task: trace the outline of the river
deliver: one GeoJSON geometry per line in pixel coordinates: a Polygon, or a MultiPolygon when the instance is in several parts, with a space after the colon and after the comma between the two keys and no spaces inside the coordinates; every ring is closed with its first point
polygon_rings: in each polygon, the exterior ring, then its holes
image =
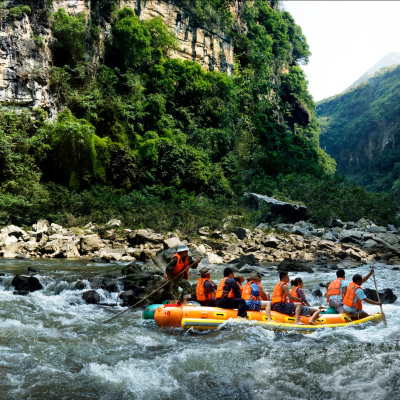
{"type": "MultiPolygon", "coordinates": [[[[121,264],[96,264],[89,261],[58,260],[20,261],[2,259],[0,263],[0,272],[7,273],[0,284],[0,399],[134,399],[187,400],[304,399],[311,400],[336,399],[369,400],[400,399],[400,352],[399,333],[400,311],[397,304],[384,306],[389,328],[382,325],[321,331],[305,336],[296,333],[278,334],[247,322],[240,326],[232,324],[216,331],[202,333],[160,329],[151,321],[142,320],[140,311],[126,313],[106,325],[101,323],[125,308],[119,306],[109,307],[84,304],[81,299],[83,290],[73,290],[74,282],[100,274],[120,271],[121,264]],[[26,272],[28,266],[39,269],[37,276],[44,286],[43,290],[24,296],[14,296],[10,284],[14,274],[26,272]]],[[[315,274],[302,274],[307,295],[313,305],[321,304],[321,298],[312,297],[307,289],[316,288],[319,283],[334,279],[335,273],[316,272],[315,274]]],[[[400,298],[397,282],[398,272],[380,265],[375,268],[379,288],[391,287],[400,298]]],[[[276,281],[277,273],[271,270],[263,279],[263,286],[271,291],[276,281]]],[[[353,270],[346,270],[348,279],[356,272],[365,275],[370,268],[366,266],[353,270]]],[[[103,302],[116,303],[117,295],[101,292],[103,302]]],[[[365,310],[378,311],[380,307],[366,306],[365,310]]],[[[363,286],[374,288],[372,278],[363,286]]]]}

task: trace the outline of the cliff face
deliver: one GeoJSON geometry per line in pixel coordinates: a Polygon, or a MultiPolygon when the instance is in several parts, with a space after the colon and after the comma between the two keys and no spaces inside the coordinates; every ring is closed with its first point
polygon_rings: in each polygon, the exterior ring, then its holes
{"type": "MultiPolygon", "coordinates": [[[[3,106],[24,107],[41,107],[49,110],[51,116],[55,115],[56,109],[54,102],[49,92],[49,70],[52,64],[52,58],[49,46],[53,40],[51,30],[47,23],[41,19],[40,14],[43,8],[42,1],[38,0],[29,2],[32,10],[31,15],[23,14],[22,18],[11,18],[7,10],[1,10],[0,37],[0,101],[3,106]]],[[[196,61],[208,70],[215,70],[225,72],[231,75],[233,71],[233,39],[222,33],[213,33],[201,27],[194,25],[187,10],[179,6],[179,2],[152,0],[121,0],[120,7],[131,7],[141,19],[148,19],[157,16],[161,16],[167,25],[176,35],[178,39],[178,50],[171,52],[170,57],[196,61]]],[[[88,15],[96,4],[92,2],[83,0],[60,0],[53,3],[54,12],[62,7],[69,13],[84,12],[88,15]]],[[[5,3],[7,9],[18,6],[21,2],[11,0],[5,3]]]]}

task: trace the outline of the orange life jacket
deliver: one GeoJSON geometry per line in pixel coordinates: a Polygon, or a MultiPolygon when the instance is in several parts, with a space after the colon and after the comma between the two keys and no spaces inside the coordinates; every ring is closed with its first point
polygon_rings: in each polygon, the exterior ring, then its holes
{"type": "MultiPolygon", "coordinates": [[[[174,268],[173,266],[172,273],[172,274],[174,277],[179,275],[181,271],[182,271],[189,266],[189,259],[187,256],[186,258],[184,262],[183,262],[182,258],[179,253],[177,253],[171,258],[176,257],[178,258],[177,263],[174,268]]],[[[190,271],[186,270],[183,275],[182,278],[184,279],[188,279],[189,277],[189,272],[190,271]]]]}
{"type": "Polygon", "coordinates": [[[275,287],[273,291],[272,298],[272,304],[284,302],[282,303],[286,303],[287,301],[287,296],[285,292],[284,292],[282,288],[285,284],[287,287],[287,283],[282,281],[280,281],[275,287]]]}
{"type": "Polygon", "coordinates": [[[229,293],[224,292],[223,289],[226,280],[230,278],[228,277],[224,277],[220,282],[217,288],[216,294],[215,297],[216,299],[224,297],[231,298],[235,298],[232,288],[230,289],[229,293]]]}
{"type": "MultiPolygon", "coordinates": [[[[291,292],[291,295],[295,297],[299,297],[300,298],[297,293],[297,289],[300,289],[303,293],[303,294],[305,298],[305,294],[303,290],[300,286],[296,286],[292,288],[290,294],[291,292]]],[[[293,303],[297,302],[296,301],[289,299],[289,302],[293,303]]],[[[302,303],[304,305],[306,305],[303,300],[302,303]]]]}
{"type": "Polygon", "coordinates": [[[212,284],[211,280],[207,278],[200,278],[197,283],[196,292],[196,297],[198,301],[204,301],[209,300],[213,298],[213,294],[211,293],[210,293],[205,289],[204,284],[207,280],[209,282],[212,284]]]}
{"type": "Polygon", "coordinates": [[[240,282],[236,282],[238,283],[241,295],[242,297],[243,291],[244,290],[243,287],[240,282]]]}
{"type": "Polygon", "coordinates": [[[353,282],[352,282],[348,285],[346,293],[344,296],[343,301],[344,305],[345,305],[352,308],[355,306],[356,310],[362,310],[362,300],[360,299],[355,302],[354,300],[356,296],[355,292],[358,288],[362,289],[362,287],[358,285],[353,282]]]}
{"type": "Polygon", "coordinates": [[[332,281],[328,287],[327,292],[327,302],[329,303],[330,296],[337,295],[338,295],[341,293],[340,289],[341,281],[345,279],[342,278],[337,278],[336,280],[332,281]]]}
{"type": "Polygon", "coordinates": [[[245,300],[252,300],[256,301],[259,299],[255,296],[251,296],[251,284],[253,283],[257,284],[257,282],[253,280],[249,280],[246,284],[244,288],[242,298],[245,300]]]}

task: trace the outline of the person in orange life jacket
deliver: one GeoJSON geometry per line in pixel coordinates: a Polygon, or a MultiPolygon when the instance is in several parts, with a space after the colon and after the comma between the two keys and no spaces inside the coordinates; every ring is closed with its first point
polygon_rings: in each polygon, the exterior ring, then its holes
{"type": "Polygon", "coordinates": [[[243,277],[238,273],[234,273],[234,278],[237,283],[238,283],[241,295],[243,294],[243,288],[242,284],[244,281],[244,277],[243,277]]]}
{"type": "Polygon", "coordinates": [[[295,314],[296,321],[294,322],[297,324],[303,324],[299,319],[302,312],[302,304],[301,306],[302,299],[291,294],[288,287],[289,277],[287,272],[282,271],[280,274],[280,282],[275,286],[272,297],[272,310],[283,314],[290,315],[295,314]],[[291,303],[286,301],[289,299],[295,301],[291,303]]]}
{"type": "Polygon", "coordinates": [[[340,269],[336,272],[337,278],[335,281],[331,282],[328,287],[327,294],[327,301],[330,307],[335,309],[337,313],[343,313],[343,297],[346,292],[349,282],[345,280],[345,271],[342,269],[340,269]]]}
{"type": "MultiPolygon", "coordinates": [[[[298,277],[291,281],[291,286],[293,286],[290,293],[294,296],[300,298],[302,306],[301,315],[308,316],[312,313],[312,317],[309,321],[309,324],[314,324],[314,321],[319,317],[320,313],[320,309],[311,308],[309,303],[306,298],[303,288],[303,282],[302,278],[298,277]]],[[[294,302],[291,299],[290,302],[294,302]]]]}
{"type": "Polygon", "coordinates": [[[210,278],[210,270],[204,266],[203,268],[199,270],[200,277],[197,283],[196,292],[196,297],[198,302],[203,306],[208,306],[215,307],[215,288],[210,278]]]}
{"type": "Polygon", "coordinates": [[[189,275],[189,270],[182,273],[189,265],[194,264],[191,268],[196,269],[201,259],[199,259],[194,262],[192,258],[188,256],[189,249],[186,245],[180,244],[177,249],[177,252],[171,259],[169,263],[166,268],[167,279],[171,280],[171,285],[170,290],[171,296],[177,297],[179,292],[178,286],[183,290],[179,300],[183,300],[183,304],[187,306],[188,301],[191,297],[192,289],[191,285],[188,281],[189,275]]]}
{"type": "Polygon", "coordinates": [[[244,288],[242,296],[243,299],[246,300],[246,304],[247,310],[258,311],[267,307],[268,303],[267,301],[262,301],[260,288],[261,282],[261,275],[254,270],[247,279],[247,283],[244,288]]]}
{"type": "Polygon", "coordinates": [[[361,286],[363,279],[367,280],[360,275],[358,274],[353,276],[353,281],[349,284],[345,295],[343,301],[344,305],[343,308],[345,313],[353,320],[361,319],[370,315],[362,309],[362,301],[364,300],[366,303],[374,305],[382,305],[382,303],[373,301],[367,298],[361,286]]]}
{"type": "Polygon", "coordinates": [[[224,277],[219,284],[215,295],[216,299],[216,306],[222,308],[233,309],[238,308],[238,317],[247,318],[246,303],[241,297],[240,289],[238,283],[235,281],[233,269],[229,267],[225,268],[223,273],[224,277]]]}

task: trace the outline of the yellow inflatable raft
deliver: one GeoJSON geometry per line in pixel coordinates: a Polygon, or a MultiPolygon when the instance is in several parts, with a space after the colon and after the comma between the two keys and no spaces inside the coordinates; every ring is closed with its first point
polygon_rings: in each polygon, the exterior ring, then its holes
{"type": "Polygon", "coordinates": [[[154,319],[159,327],[181,327],[184,329],[208,330],[217,328],[225,322],[229,320],[236,322],[251,321],[272,330],[281,331],[297,331],[303,333],[310,333],[323,328],[335,328],[356,325],[360,325],[370,321],[377,323],[381,322],[383,316],[379,313],[375,313],[361,320],[353,321],[345,314],[322,314],[316,321],[315,325],[308,325],[310,317],[301,316],[300,320],[305,325],[295,324],[295,317],[272,311],[272,321],[268,321],[265,311],[248,311],[248,320],[237,318],[237,310],[225,309],[213,307],[191,306],[183,306],[179,304],[166,304],[158,307],[154,315],[154,319]]]}

